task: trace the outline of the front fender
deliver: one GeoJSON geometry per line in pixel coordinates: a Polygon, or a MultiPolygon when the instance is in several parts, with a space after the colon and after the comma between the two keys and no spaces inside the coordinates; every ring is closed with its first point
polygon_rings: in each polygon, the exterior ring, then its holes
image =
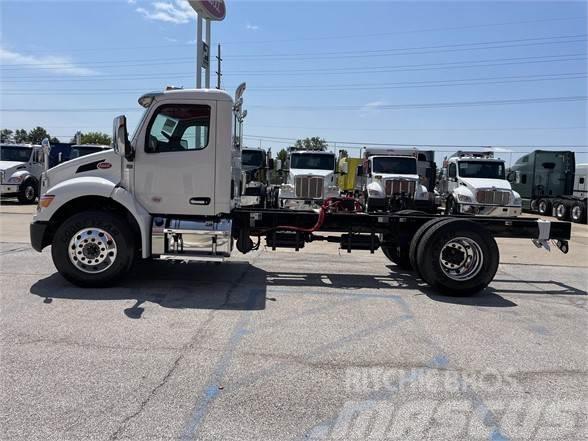
{"type": "Polygon", "coordinates": [[[116,187],[112,194],[112,199],[124,206],[132,215],[135,219],[140,229],[142,246],[142,258],[148,258],[151,254],[151,231],[152,217],[137,201],[130,192],[121,187],[116,187]]]}
{"type": "Polygon", "coordinates": [[[54,213],[65,204],[77,198],[85,196],[98,196],[110,198],[116,186],[113,182],[103,178],[95,177],[78,177],[63,181],[48,189],[44,195],[54,195],[53,202],[46,208],[42,208],[34,217],[34,221],[46,222],[50,220],[54,213]]]}

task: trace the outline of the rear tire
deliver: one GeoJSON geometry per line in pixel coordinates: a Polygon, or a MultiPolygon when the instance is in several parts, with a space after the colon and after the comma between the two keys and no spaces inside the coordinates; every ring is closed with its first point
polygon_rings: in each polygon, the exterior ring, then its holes
{"type": "Polygon", "coordinates": [[[418,266],[425,281],[444,294],[454,296],[463,296],[475,294],[487,287],[494,277],[497,271],[499,262],[499,251],[495,240],[482,226],[469,221],[454,219],[433,225],[423,236],[417,248],[416,257],[418,266]]]}
{"type": "Polygon", "coordinates": [[[409,261],[411,266],[420,278],[422,278],[421,272],[417,260],[417,249],[424,234],[434,225],[441,222],[448,222],[452,219],[442,218],[436,218],[428,221],[419,228],[414,235],[411,241],[409,249],[409,261]]]}
{"type": "Polygon", "coordinates": [[[555,213],[558,220],[564,220],[568,219],[570,210],[570,208],[566,202],[565,201],[561,201],[557,203],[557,206],[555,206],[555,213]]]}
{"type": "Polygon", "coordinates": [[[75,215],[63,222],[55,233],[52,245],[52,255],[53,261],[60,274],[69,281],[76,285],[83,287],[102,287],[111,285],[127,273],[131,268],[134,262],[136,247],[133,234],[126,221],[120,216],[114,213],[98,211],[87,211],[75,215]]]}
{"type": "Polygon", "coordinates": [[[586,207],[585,203],[581,202],[575,202],[570,211],[570,216],[573,222],[576,223],[586,223],[586,207]]]}

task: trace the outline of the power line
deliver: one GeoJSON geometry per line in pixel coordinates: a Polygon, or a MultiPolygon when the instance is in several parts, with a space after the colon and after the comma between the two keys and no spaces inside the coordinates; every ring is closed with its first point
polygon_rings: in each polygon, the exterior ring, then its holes
{"type": "MultiPolygon", "coordinates": [[[[410,146],[411,147],[428,147],[451,148],[459,149],[460,148],[563,148],[568,148],[572,149],[583,148],[588,148],[588,145],[476,145],[470,144],[466,145],[450,144],[418,144],[410,142],[396,143],[359,142],[354,141],[332,140],[326,140],[327,143],[341,145],[342,147],[346,145],[369,146],[379,146],[402,147],[410,146]]],[[[273,137],[269,136],[249,135],[244,135],[244,138],[277,142],[282,142],[286,143],[294,142],[298,139],[293,138],[273,137]]]]}
{"type": "MultiPolygon", "coordinates": [[[[242,75],[269,76],[273,74],[282,76],[318,73],[343,74],[378,73],[429,70],[435,70],[483,67],[506,65],[514,65],[534,63],[548,63],[570,61],[586,60],[586,53],[577,54],[552,55],[525,57],[518,57],[450,62],[427,64],[416,64],[389,66],[379,66],[366,68],[360,67],[327,68],[315,69],[259,71],[240,71],[233,73],[228,73],[223,75],[242,75]]],[[[0,83],[31,83],[47,81],[53,82],[60,81],[100,81],[123,80],[152,79],[160,79],[163,75],[167,78],[193,78],[193,72],[181,73],[170,73],[162,72],[155,76],[151,74],[121,74],[117,76],[95,75],[87,75],[79,78],[29,77],[12,77],[8,80],[2,79],[0,83]],[[12,78],[19,78],[19,80],[12,80],[12,78]]]]}
{"type": "MultiPolygon", "coordinates": [[[[447,108],[456,107],[472,107],[506,105],[537,104],[567,102],[579,102],[588,100],[588,96],[565,96],[561,97],[541,97],[531,98],[478,101],[454,102],[418,103],[411,103],[392,105],[385,105],[379,106],[374,109],[381,110],[412,109],[447,108]]],[[[329,110],[332,111],[362,111],[375,110],[359,105],[331,106],[294,106],[283,104],[279,106],[253,105],[247,107],[272,110],[301,111],[329,110]]],[[[1,108],[1,112],[106,112],[135,111],[143,110],[136,108],[40,108],[1,108]]]]}
{"type": "MultiPolygon", "coordinates": [[[[347,91],[351,87],[355,90],[405,89],[471,86],[486,85],[496,85],[514,83],[523,83],[547,81],[558,81],[584,79],[588,78],[585,72],[581,74],[556,74],[545,76],[541,75],[535,76],[527,76],[533,78],[519,79],[507,79],[512,77],[501,77],[506,79],[498,81],[462,80],[425,82],[410,82],[388,83],[368,85],[355,84],[349,85],[317,86],[265,87],[250,87],[252,92],[265,92],[288,91],[303,88],[307,90],[312,90],[319,89],[325,91],[338,91],[343,90],[347,91]]],[[[27,90],[23,92],[15,91],[3,92],[2,95],[7,96],[88,96],[103,95],[105,91],[122,95],[135,95],[144,92],[144,89],[124,90],[126,89],[94,90],[90,91],[86,90],[81,92],[73,90],[64,89],[59,91],[48,91],[44,89],[42,90],[27,90]]]]}
{"type": "MultiPolygon", "coordinates": [[[[587,33],[563,36],[540,37],[521,39],[487,41],[483,42],[443,45],[385,49],[329,52],[274,54],[240,55],[226,56],[230,59],[286,58],[301,59],[314,59],[319,58],[323,59],[364,57],[387,56],[397,56],[446,52],[454,50],[440,50],[446,48],[462,48],[455,51],[517,47],[521,46],[570,43],[581,42],[587,42],[586,38],[579,39],[579,37],[586,37],[587,33]],[[574,38],[575,39],[566,41],[537,41],[540,40],[560,40],[574,38]],[[503,45],[507,43],[515,42],[526,42],[523,44],[503,45]],[[420,50],[416,52],[397,53],[398,51],[420,50]],[[490,45],[492,44],[501,44],[497,46],[473,47],[483,45],[490,45]],[[436,49],[428,52],[422,52],[422,49],[436,49]],[[532,41],[535,43],[527,43],[532,41]]],[[[28,63],[12,64],[0,67],[0,71],[11,71],[20,70],[32,67],[36,69],[58,70],[68,68],[74,63],[76,67],[85,66],[107,68],[118,68],[157,65],[182,64],[193,63],[195,57],[176,57],[174,58],[160,59],[154,62],[152,58],[128,60],[106,60],[87,62],[76,62],[46,63],[42,64],[28,63]]]]}
{"type": "Polygon", "coordinates": [[[427,128],[417,127],[409,128],[405,127],[401,128],[368,128],[346,127],[310,127],[296,126],[252,125],[247,128],[293,129],[309,131],[317,131],[321,130],[338,131],[369,132],[401,132],[405,131],[412,132],[477,132],[504,131],[526,131],[567,130],[588,130],[588,126],[551,127],[500,127],[478,128],[427,128]]]}

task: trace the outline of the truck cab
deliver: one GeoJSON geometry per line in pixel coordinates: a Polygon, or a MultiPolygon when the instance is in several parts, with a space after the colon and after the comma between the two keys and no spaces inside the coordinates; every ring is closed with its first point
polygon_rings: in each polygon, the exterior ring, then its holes
{"type": "Polygon", "coordinates": [[[298,151],[294,150],[289,153],[287,161],[289,169],[286,183],[281,185],[278,197],[280,206],[287,208],[300,209],[307,209],[320,206],[325,199],[339,196],[336,175],[335,153],[320,151],[298,151]]]}
{"type": "Polygon", "coordinates": [[[426,164],[430,162],[423,158],[419,158],[419,152],[415,149],[370,149],[364,151],[362,168],[361,185],[367,211],[397,211],[402,209],[411,208],[426,211],[436,211],[434,192],[424,184],[432,179],[426,175],[426,164]]]}
{"type": "Polygon", "coordinates": [[[445,214],[466,214],[486,216],[496,216],[515,217],[521,215],[521,199],[519,194],[513,190],[505,175],[505,165],[503,160],[495,158],[492,152],[467,152],[459,151],[443,162],[443,168],[439,182],[439,192],[445,204],[445,214]]]}
{"type": "Polygon", "coordinates": [[[34,203],[39,193],[39,183],[43,168],[44,159],[42,147],[38,145],[22,144],[0,144],[0,195],[4,197],[17,197],[20,203],[34,203]]]}

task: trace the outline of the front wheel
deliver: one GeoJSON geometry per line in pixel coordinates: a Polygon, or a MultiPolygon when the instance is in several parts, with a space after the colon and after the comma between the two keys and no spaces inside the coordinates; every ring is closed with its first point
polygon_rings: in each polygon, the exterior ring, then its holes
{"type": "Polygon", "coordinates": [[[34,204],[37,197],[38,192],[37,188],[37,184],[34,180],[29,178],[21,185],[18,195],[18,199],[21,204],[34,204]]]}
{"type": "Polygon", "coordinates": [[[60,274],[69,281],[79,286],[86,287],[101,287],[111,285],[129,271],[133,264],[135,255],[135,243],[132,232],[125,220],[116,214],[98,211],[87,211],[75,215],[63,222],[56,231],[52,245],[52,255],[53,261],[60,274]]]}

